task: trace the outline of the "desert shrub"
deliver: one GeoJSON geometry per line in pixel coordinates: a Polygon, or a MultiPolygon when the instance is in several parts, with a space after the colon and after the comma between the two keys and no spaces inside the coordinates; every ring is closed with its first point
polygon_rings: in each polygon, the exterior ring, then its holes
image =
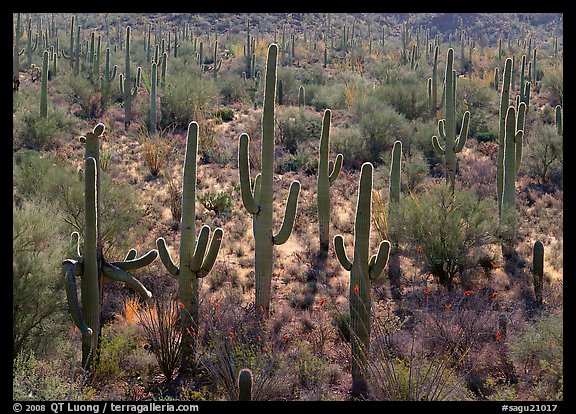
{"type": "Polygon", "coordinates": [[[365,162],[371,159],[369,154],[364,147],[362,143],[362,132],[358,126],[355,125],[347,128],[337,127],[332,127],[330,135],[331,139],[331,147],[335,153],[342,153],[345,161],[343,164],[343,168],[358,169],[365,162]]]}
{"type": "Polygon", "coordinates": [[[480,199],[493,199],[497,196],[495,190],[494,192],[496,176],[496,167],[494,162],[489,157],[483,156],[478,156],[474,157],[464,157],[459,163],[459,169],[460,181],[463,187],[473,190],[480,199]]]}
{"type": "Polygon", "coordinates": [[[98,364],[93,369],[93,375],[94,381],[103,382],[103,383],[115,381],[126,377],[128,373],[126,369],[127,365],[127,357],[137,346],[135,327],[129,326],[120,330],[113,325],[103,325],[100,339],[98,364]]]}
{"type": "Polygon", "coordinates": [[[426,260],[428,271],[437,278],[439,283],[451,290],[455,277],[465,270],[475,266],[477,262],[474,258],[476,250],[494,241],[496,214],[492,201],[478,198],[471,190],[461,189],[452,194],[449,186],[442,182],[435,184],[428,190],[418,195],[412,194],[406,197],[402,202],[401,216],[402,232],[405,236],[414,246],[413,252],[418,246],[426,260]]]}
{"type": "Polygon", "coordinates": [[[316,173],[317,169],[317,160],[311,161],[307,151],[298,148],[296,154],[289,154],[283,162],[278,164],[276,168],[276,173],[283,174],[289,171],[296,172],[302,170],[307,175],[312,175],[316,173]]]}
{"type": "Polygon", "coordinates": [[[547,182],[552,175],[562,173],[563,163],[563,136],[558,133],[555,126],[546,124],[548,125],[536,125],[528,131],[527,144],[523,147],[526,161],[521,164],[526,166],[527,172],[531,177],[535,177],[539,179],[541,183],[547,182]]]}
{"type": "Polygon", "coordinates": [[[419,184],[423,182],[429,170],[428,164],[422,153],[416,152],[404,160],[402,167],[402,177],[401,181],[407,191],[410,192],[414,191],[419,184]]]}
{"type": "Polygon", "coordinates": [[[231,196],[227,192],[223,191],[216,193],[209,191],[205,191],[201,196],[197,195],[198,201],[208,210],[213,211],[217,214],[230,213],[232,210],[232,200],[231,196]]]}
{"type": "Polygon", "coordinates": [[[552,65],[546,68],[543,74],[542,84],[545,89],[551,93],[553,98],[551,103],[562,104],[563,102],[563,65],[560,61],[559,64],[552,65]]]}
{"type": "Polygon", "coordinates": [[[162,103],[161,108],[161,127],[166,127],[172,125],[179,127],[186,128],[191,121],[195,121],[200,122],[209,106],[213,104],[217,98],[218,92],[216,85],[211,79],[205,78],[198,73],[187,70],[180,72],[171,71],[170,82],[165,86],[161,96],[162,103]]]}
{"type": "MultiPolygon", "coordinates": [[[[64,233],[68,235],[73,231],[78,231],[82,236],[84,224],[84,189],[83,176],[53,157],[44,155],[31,150],[20,150],[13,155],[13,176],[14,186],[17,190],[15,196],[15,201],[26,199],[50,201],[62,216],[62,223],[65,227],[64,233]]],[[[132,191],[126,185],[113,183],[107,174],[101,173],[101,192],[102,236],[105,253],[113,255],[118,254],[124,257],[125,251],[133,239],[137,235],[132,228],[142,215],[141,211],[136,200],[137,194],[132,191]]]]}
{"type": "Polygon", "coordinates": [[[306,86],[306,95],[310,105],[314,107],[316,110],[333,109],[344,109],[344,85],[335,83],[321,85],[313,84],[306,86]]]}
{"type": "Polygon", "coordinates": [[[222,103],[227,105],[232,104],[238,102],[250,102],[250,95],[248,91],[243,82],[240,81],[240,76],[235,74],[233,75],[226,74],[221,77],[218,82],[219,88],[219,95],[222,103]]]}
{"type": "Polygon", "coordinates": [[[15,96],[13,103],[13,145],[14,149],[26,148],[50,150],[59,148],[63,140],[70,138],[67,132],[75,122],[74,118],[59,106],[53,105],[48,105],[48,114],[46,118],[40,118],[38,95],[26,90],[15,96]]]}
{"type": "Polygon", "coordinates": [[[316,113],[294,107],[287,107],[282,111],[278,111],[276,115],[277,135],[280,143],[292,154],[296,153],[299,144],[308,140],[320,137],[321,127],[321,119],[316,113]]]}
{"type": "Polygon", "coordinates": [[[235,115],[234,109],[230,108],[222,108],[212,112],[211,115],[212,117],[219,118],[224,122],[228,122],[233,120],[235,115]]]}
{"type": "Polygon", "coordinates": [[[419,83],[393,83],[383,85],[376,89],[373,94],[375,98],[389,104],[397,112],[409,120],[427,118],[429,113],[428,100],[426,89],[421,87],[419,83]]]}
{"type": "Polygon", "coordinates": [[[405,117],[397,112],[390,106],[383,104],[378,100],[372,99],[372,97],[367,100],[358,123],[362,134],[362,142],[366,152],[374,160],[379,160],[381,157],[389,154],[396,140],[403,140],[407,133],[409,125],[405,117]]]}
{"type": "Polygon", "coordinates": [[[141,143],[142,155],[151,175],[156,178],[162,169],[163,170],[173,149],[173,141],[167,136],[165,128],[162,132],[155,132],[151,133],[147,131],[146,127],[141,128],[137,140],[141,143]]]}
{"type": "Polygon", "coordinates": [[[13,205],[13,292],[13,331],[13,359],[24,349],[35,353],[42,352],[54,338],[54,335],[45,336],[55,324],[64,323],[65,319],[63,310],[65,301],[62,281],[59,276],[61,263],[67,252],[68,244],[61,231],[62,226],[54,225],[54,221],[61,221],[61,215],[49,202],[25,200],[18,205],[13,205]]]}
{"type": "Polygon", "coordinates": [[[534,389],[534,398],[541,401],[550,400],[563,400],[563,319],[562,315],[549,314],[540,316],[532,323],[518,336],[509,340],[508,354],[513,362],[522,369],[522,375],[529,381],[535,384],[534,389]]]}
{"type": "Polygon", "coordinates": [[[32,401],[65,400],[69,397],[70,379],[66,374],[61,372],[56,366],[55,361],[48,360],[44,361],[37,358],[33,351],[25,354],[21,352],[13,361],[13,366],[12,370],[13,374],[12,387],[13,400],[22,401],[32,401]]]}

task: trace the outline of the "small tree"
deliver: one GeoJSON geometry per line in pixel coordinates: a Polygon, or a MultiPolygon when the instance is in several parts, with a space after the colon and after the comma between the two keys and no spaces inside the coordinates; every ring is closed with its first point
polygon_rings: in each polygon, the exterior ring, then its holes
{"type": "Polygon", "coordinates": [[[473,191],[465,189],[453,194],[449,185],[438,183],[419,195],[411,194],[403,201],[402,218],[402,231],[407,241],[412,243],[415,251],[421,251],[427,263],[427,270],[438,279],[439,283],[451,290],[453,286],[454,279],[465,270],[475,266],[474,250],[495,241],[497,214],[494,210],[493,204],[490,200],[484,199],[479,200],[473,191]]]}

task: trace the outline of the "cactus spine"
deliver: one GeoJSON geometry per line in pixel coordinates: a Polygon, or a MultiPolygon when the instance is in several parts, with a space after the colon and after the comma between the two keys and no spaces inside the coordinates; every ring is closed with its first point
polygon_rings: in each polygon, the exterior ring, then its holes
{"type": "Polygon", "coordinates": [[[330,109],[326,109],[323,116],[320,144],[319,153],[318,176],[317,185],[317,195],[318,215],[320,239],[320,253],[325,256],[327,255],[330,241],[329,230],[331,205],[330,200],[330,186],[337,178],[341,170],[343,159],[343,155],[338,153],[332,166],[330,166],[329,158],[330,144],[330,128],[332,113],[330,109]]]}
{"type": "Polygon", "coordinates": [[[543,288],[544,262],[544,247],[543,243],[539,239],[534,243],[533,250],[533,282],[534,290],[536,301],[539,306],[542,306],[543,302],[542,290],[543,288]]]}
{"type": "Polygon", "coordinates": [[[253,375],[250,369],[245,368],[240,371],[238,375],[238,401],[252,401],[252,397],[253,375]]]}
{"type": "Polygon", "coordinates": [[[246,133],[241,134],[239,140],[239,169],[242,200],[245,207],[253,217],[253,229],[255,240],[255,283],[256,295],[255,306],[260,315],[264,315],[268,313],[270,302],[273,259],[273,246],[285,243],[291,234],[296,214],[298,196],[300,189],[300,181],[293,181],[290,187],[283,223],[277,234],[272,235],[273,213],[274,131],[274,107],[276,84],[278,46],[272,43],[268,49],[265,84],[264,103],[262,122],[262,148],[261,152],[262,172],[256,176],[253,193],[250,186],[250,177],[248,151],[249,137],[246,133]]]}
{"type": "Polygon", "coordinates": [[[196,213],[195,207],[196,195],[196,165],[198,146],[198,122],[191,122],[188,127],[186,151],[184,163],[181,226],[180,235],[179,266],[174,263],[167,248],[165,238],[158,238],[156,242],[162,263],[170,274],[178,277],[179,286],[178,293],[181,309],[182,343],[181,370],[188,370],[194,366],[195,362],[196,339],[199,323],[199,279],[205,277],[213,267],[219,251],[223,234],[222,229],[218,228],[214,230],[211,241],[209,243],[210,227],[205,224],[201,229],[197,240],[195,223],[196,213]]]}
{"type": "Polygon", "coordinates": [[[354,257],[352,263],[348,258],[345,251],[343,236],[339,235],[334,236],[334,245],[337,257],[342,266],[350,273],[350,310],[352,335],[351,339],[352,351],[352,395],[361,395],[366,393],[367,385],[364,373],[366,368],[369,349],[371,326],[371,300],[370,295],[371,281],[377,279],[382,273],[387,263],[391,244],[386,239],[380,243],[378,253],[369,257],[373,168],[372,164],[367,162],[362,165],[359,186],[359,192],[356,211],[354,234],[354,257]]]}
{"type": "Polygon", "coordinates": [[[453,68],[454,51],[451,47],[447,53],[447,60],[445,78],[445,96],[446,118],[438,121],[438,132],[440,137],[444,143],[444,147],[441,146],[436,135],[432,137],[432,143],[434,148],[439,154],[444,156],[446,168],[446,182],[450,184],[453,193],[455,186],[456,160],[456,154],[462,150],[466,142],[466,138],[468,131],[470,112],[466,111],[463,116],[460,134],[456,137],[456,109],[455,105],[456,97],[456,72],[453,68]]]}
{"type": "Polygon", "coordinates": [[[76,325],[82,332],[82,364],[85,368],[92,360],[97,351],[100,329],[101,280],[104,276],[117,281],[121,281],[127,284],[145,300],[151,298],[151,293],[136,279],[127,272],[149,265],[158,256],[158,250],[152,250],[137,259],[137,251],[132,248],[123,261],[113,262],[106,262],[102,250],[100,202],[101,197],[100,186],[99,138],[104,132],[104,125],[100,123],[95,126],[93,131],[80,138],[81,142],[85,143],[85,208],[84,247],[80,249],[80,235],[76,232],[72,233],[72,238],[77,244],[77,259],[66,259],[62,264],[69,310],[76,325]],[[78,299],[75,276],[81,276],[81,307],[78,299]]]}

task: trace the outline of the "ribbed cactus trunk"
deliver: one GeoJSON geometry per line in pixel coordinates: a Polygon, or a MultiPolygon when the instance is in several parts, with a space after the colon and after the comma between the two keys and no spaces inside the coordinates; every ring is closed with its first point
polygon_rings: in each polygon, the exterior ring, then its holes
{"type": "Polygon", "coordinates": [[[512,58],[507,58],[505,62],[503,77],[502,88],[500,100],[499,118],[499,142],[497,158],[497,174],[496,178],[497,192],[497,199],[499,215],[501,217],[502,190],[503,188],[503,168],[505,135],[505,130],[507,111],[510,104],[510,94],[511,80],[512,62],[512,58]]]}
{"type": "Polygon", "coordinates": [[[20,65],[19,61],[21,52],[20,45],[20,41],[23,35],[23,33],[20,13],[17,13],[16,23],[14,31],[13,59],[13,78],[19,78],[20,65]]]}
{"type": "Polygon", "coordinates": [[[305,106],[305,90],[304,86],[300,86],[299,88],[298,95],[298,105],[301,109],[302,108],[305,106]]]}
{"type": "Polygon", "coordinates": [[[196,240],[196,212],[195,208],[196,192],[198,137],[198,122],[191,122],[188,127],[186,151],[184,163],[181,224],[180,235],[179,262],[178,266],[174,263],[167,249],[165,239],[157,238],[157,247],[163,264],[170,274],[178,277],[178,295],[180,306],[182,336],[181,371],[188,371],[195,366],[196,343],[199,324],[199,279],[204,277],[209,273],[213,266],[220,248],[223,232],[220,228],[215,229],[211,241],[209,242],[210,229],[208,225],[203,226],[196,240]]]}
{"type": "Polygon", "coordinates": [[[354,231],[354,257],[352,262],[347,258],[342,235],[336,235],[334,239],[334,245],[337,257],[342,266],[350,272],[349,302],[351,321],[351,340],[352,356],[351,360],[352,380],[352,395],[357,396],[366,396],[368,391],[368,385],[365,377],[368,361],[371,327],[371,280],[377,279],[382,273],[387,263],[391,244],[387,241],[381,241],[377,254],[369,258],[373,167],[371,163],[363,163],[361,170],[354,231]]]}
{"type": "Polygon", "coordinates": [[[251,369],[243,369],[239,372],[238,379],[238,401],[252,401],[252,393],[253,377],[251,369]]]}
{"type": "Polygon", "coordinates": [[[330,126],[332,114],[331,109],[326,109],[323,116],[319,153],[318,175],[317,186],[317,198],[320,244],[320,256],[324,258],[328,254],[330,239],[329,231],[331,210],[330,193],[330,186],[337,178],[341,170],[343,158],[342,153],[336,156],[335,161],[331,167],[329,162],[330,140],[330,126]]]}
{"type": "Polygon", "coordinates": [[[466,138],[468,131],[470,112],[466,111],[463,116],[460,134],[456,135],[456,110],[455,106],[456,96],[456,72],[453,68],[454,52],[450,47],[447,53],[447,60],[445,78],[445,97],[446,119],[438,121],[438,132],[440,137],[444,143],[444,147],[441,146],[436,136],[432,136],[432,143],[434,148],[439,154],[444,156],[446,169],[446,182],[450,184],[452,192],[454,192],[455,184],[455,177],[457,165],[457,161],[456,154],[462,150],[466,142],[466,138]]]}
{"type": "Polygon", "coordinates": [[[82,305],[83,314],[87,325],[92,331],[92,335],[82,334],[82,366],[85,367],[89,364],[89,360],[96,354],[100,331],[100,283],[99,279],[100,271],[100,260],[101,252],[98,248],[98,238],[99,230],[97,216],[98,218],[97,163],[93,157],[88,157],[85,161],[85,223],[84,228],[83,271],[81,279],[82,305]]]}
{"type": "Polygon", "coordinates": [[[273,261],[273,246],[285,243],[289,237],[294,223],[300,186],[299,181],[293,181],[290,187],[285,213],[284,220],[280,229],[276,235],[272,234],[273,218],[273,191],[274,137],[274,111],[276,84],[278,45],[271,44],[268,50],[262,123],[262,146],[261,154],[262,172],[256,177],[253,190],[251,191],[248,152],[249,136],[244,133],[240,135],[239,152],[239,166],[241,190],[243,203],[248,212],[253,215],[253,231],[255,239],[255,288],[256,292],[255,307],[260,316],[268,314],[270,304],[273,261]]]}
{"type": "MultiPolygon", "coordinates": [[[[397,217],[398,210],[400,207],[401,181],[401,165],[402,145],[401,141],[396,141],[393,146],[391,167],[390,172],[389,196],[388,215],[388,220],[389,226],[392,226],[393,222],[397,217]]],[[[401,299],[401,270],[399,248],[399,241],[391,237],[391,243],[390,254],[388,262],[388,275],[390,282],[391,292],[394,299],[401,299]]]]}
{"type": "Polygon", "coordinates": [[[157,63],[153,61],[151,69],[151,78],[150,101],[149,128],[149,132],[153,134],[156,130],[157,118],[157,95],[156,91],[157,87],[157,63]]]}

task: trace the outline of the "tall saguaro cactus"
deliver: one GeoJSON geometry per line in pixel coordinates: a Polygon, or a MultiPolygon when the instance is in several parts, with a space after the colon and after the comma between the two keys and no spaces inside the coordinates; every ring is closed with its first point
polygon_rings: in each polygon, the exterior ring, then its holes
{"type": "Polygon", "coordinates": [[[253,231],[255,239],[255,269],[256,309],[260,316],[267,315],[270,304],[273,258],[273,246],[285,243],[291,234],[296,214],[300,183],[296,180],[291,184],[287,201],[284,219],[281,227],[277,234],[272,234],[273,218],[274,126],[274,109],[276,85],[278,47],[275,43],[268,47],[262,125],[262,147],[261,151],[262,169],[261,173],[256,176],[253,191],[250,185],[250,172],[248,152],[249,138],[247,133],[240,134],[238,159],[239,167],[240,183],[243,205],[253,217],[253,231]]]}
{"type": "Polygon", "coordinates": [[[140,83],[141,71],[140,67],[137,68],[137,72],[135,84],[133,90],[132,87],[130,53],[130,40],[131,26],[126,26],[125,47],[125,71],[124,76],[120,75],[120,88],[122,93],[123,93],[125,117],[124,121],[126,128],[131,122],[131,114],[132,102],[137,94],[140,83]]]}
{"type": "Polygon", "coordinates": [[[456,135],[456,109],[455,105],[456,97],[456,72],[453,68],[454,52],[451,47],[447,53],[447,58],[445,78],[445,98],[446,118],[438,121],[438,132],[440,137],[444,143],[444,147],[439,143],[437,135],[432,137],[432,143],[434,148],[439,154],[444,156],[446,168],[446,181],[450,183],[453,193],[455,186],[455,178],[457,161],[456,156],[465,146],[470,116],[470,111],[465,111],[462,122],[460,134],[456,135]]]}
{"type": "Polygon", "coordinates": [[[47,118],[47,96],[48,74],[48,67],[49,53],[46,49],[43,53],[43,58],[41,80],[40,107],[40,118],[47,118]]]}
{"type": "Polygon", "coordinates": [[[131,249],[123,261],[109,262],[105,259],[102,251],[101,222],[99,154],[99,139],[104,132],[104,125],[100,123],[96,125],[93,131],[80,139],[85,145],[85,220],[83,236],[84,240],[83,248],[80,247],[80,235],[76,232],[72,233],[72,238],[77,244],[77,257],[73,259],[66,259],[62,264],[69,310],[76,325],[82,332],[82,364],[84,368],[90,365],[98,351],[100,328],[101,297],[103,277],[124,282],[139,294],[145,301],[153,295],[136,279],[127,272],[146,266],[154,261],[158,255],[158,251],[154,249],[137,259],[137,250],[131,249]],[[78,301],[76,282],[77,275],[81,277],[81,302],[78,301]]]}
{"type": "MultiPolygon", "coordinates": [[[[516,115],[516,110],[514,106],[510,106],[507,111],[505,126],[504,148],[503,169],[503,180],[501,214],[500,221],[504,220],[505,227],[503,233],[502,250],[503,256],[508,257],[512,253],[514,236],[515,233],[514,216],[516,205],[516,191],[515,187],[516,177],[521,162],[523,131],[518,126],[516,115]]],[[[522,117],[526,107],[524,103],[520,101],[518,121],[522,117]]]]}
{"type": "Polygon", "coordinates": [[[354,234],[354,253],[353,262],[348,259],[345,250],[343,237],[337,234],[334,238],[334,245],[337,257],[342,266],[350,273],[350,308],[352,336],[351,340],[352,350],[352,395],[364,395],[367,391],[367,384],[364,373],[366,368],[370,340],[371,324],[371,299],[370,295],[371,281],[377,279],[382,273],[387,263],[390,250],[390,242],[385,240],[380,243],[378,253],[369,257],[371,214],[373,165],[367,162],[362,165],[359,186],[359,192],[356,211],[354,234]]]}
{"type": "Polygon", "coordinates": [[[156,242],[162,263],[170,274],[178,277],[179,286],[178,293],[181,309],[182,342],[181,369],[186,371],[195,365],[196,336],[199,324],[199,279],[205,277],[213,267],[220,248],[223,232],[220,228],[214,230],[211,241],[209,243],[210,227],[206,225],[202,227],[197,240],[195,223],[196,215],[195,205],[196,197],[196,165],[198,146],[198,122],[191,122],[188,127],[187,143],[184,163],[181,226],[180,235],[179,266],[174,263],[167,248],[165,238],[158,238],[156,242]]]}
{"type": "Polygon", "coordinates": [[[319,153],[318,176],[317,185],[317,195],[318,215],[320,239],[320,252],[321,256],[326,256],[328,252],[330,240],[329,232],[330,214],[331,207],[330,198],[330,185],[337,179],[342,167],[343,155],[338,153],[331,167],[329,160],[330,142],[330,126],[332,114],[331,109],[326,109],[323,116],[320,144],[319,153]]]}
{"type": "Polygon", "coordinates": [[[505,62],[503,74],[502,89],[500,98],[499,121],[499,144],[497,158],[497,178],[496,182],[497,186],[497,199],[499,215],[501,217],[502,192],[503,186],[503,171],[505,136],[507,111],[510,104],[510,93],[512,69],[513,60],[511,58],[507,58],[505,62]]]}
{"type": "Polygon", "coordinates": [[[20,48],[20,41],[23,36],[23,30],[20,13],[17,13],[16,22],[14,30],[14,34],[13,57],[13,78],[19,78],[20,63],[19,62],[20,56],[25,50],[20,48]]]}
{"type": "MultiPolygon", "coordinates": [[[[401,183],[401,169],[402,141],[396,140],[393,147],[389,183],[389,190],[388,221],[390,228],[397,216],[400,205],[401,183]]],[[[388,263],[388,274],[391,286],[391,291],[394,299],[401,299],[401,287],[400,283],[401,275],[401,268],[399,250],[399,243],[396,237],[389,237],[391,240],[391,245],[388,263]]]]}

